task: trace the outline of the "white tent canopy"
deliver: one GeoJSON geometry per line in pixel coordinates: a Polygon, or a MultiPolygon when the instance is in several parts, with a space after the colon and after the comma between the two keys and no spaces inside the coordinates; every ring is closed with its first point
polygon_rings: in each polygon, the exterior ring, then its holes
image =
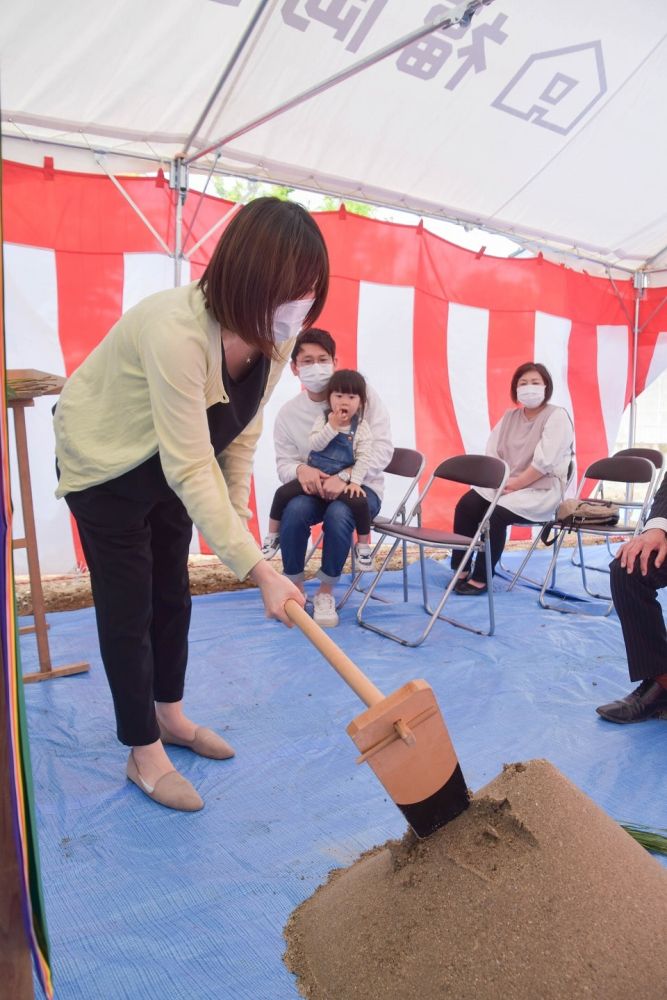
{"type": "Polygon", "coordinates": [[[278,181],[466,222],[510,234],[528,246],[545,245],[630,271],[667,269],[667,186],[664,181],[667,135],[665,131],[667,4],[662,0],[644,0],[640,5],[611,0],[472,0],[468,3],[391,0],[118,0],[114,2],[23,0],[6,8],[0,25],[3,156],[36,164],[50,154],[59,168],[139,172],[170,164],[182,151],[196,168],[278,181]],[[459,17],[467,7],[477,9],[469,23],[430,33],[376,62],[372,55],[449,16],[459,17]],[[360,71],[323,89],[321,83],[365,62],[360,71]],[[313,89],[315,93],[284,111],[278,109],[313,89]]]}

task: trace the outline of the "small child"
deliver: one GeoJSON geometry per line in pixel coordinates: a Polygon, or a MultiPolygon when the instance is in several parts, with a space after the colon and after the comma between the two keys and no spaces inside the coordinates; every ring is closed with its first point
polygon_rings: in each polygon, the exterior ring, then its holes
{"type": "MultiPolygon", "coordinates": [[[[372,568],[370,537],[371,523],[368,503],[361,485],[369,467],[373,440],[370,428],[364,417],[367,398],[365,378],[355,370],[339,370],[333,374],[327,385],[328,408],[317,418],[309,436],[310,451],[307,464],[329,475],[342,474],[348,483],[342,493],[336,498],[349,506],[353,516],[358,538],[354,551],[356,564],[361,569],[372,568]]],[[[274,557],[280,546],[279,536],[282,514],[289,501],[298,496],[306,495],[298,479],[282,485],[276,492],[270,512],[269,529],[262,546],[262,554],[267,561],[274,557]]]]}

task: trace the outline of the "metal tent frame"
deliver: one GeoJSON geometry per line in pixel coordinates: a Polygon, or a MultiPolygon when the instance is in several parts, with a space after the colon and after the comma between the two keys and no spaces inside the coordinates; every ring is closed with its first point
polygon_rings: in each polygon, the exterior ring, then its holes
{"type": "MultiPolygon", "coordinates": [[[[102,170],[147,227],[161,248],[174,262],[174,285],[180,286],[183,262],[189,260],[197,249],[239,209],[240,203],[231,209],[192,246],[186,247],[198,212],[212,176],[241,176],[252,182],[295,183],[303,190],[344,198],[352,194],[360,200],[385,208],[396,208],[508,238],[517,244],[519,253],[524,251],[571,263],[581,269],[586,265],[609,279],[625,313],[633,335],[632,380],[629,445],[634,445],[636,426],[637,354],[640,334],[667,302],[667,294],[644,321],[639,314],[651,276],[667,272],[660,262],[667,252],[667,244],[635,269],[608,260],[586,247],[568,245],[558,237],[532,231],[527,227],[520,229],[491,226],[482,219],[421,204],[418,197],[397,196],[396,192],[365,192],[362,184],[352,192],[337,178],[322,178],[309,184],[290,176],[284,165],[266,164],[262,173],[233,165],[234,154],[227,153],[228,160],[222,163],[223,149],[235,140],[373,66],[433,32],[469,23],[476,12],[495,0],[464,0],[447,14],[406,34],[218,138],[212,143],[197,147],[196,138],[210,114],[218,104],[228,81],[276,6],[276,0],[260,0],[179,152],[169,163],[152,151],[143,156],[132,153],[130,159],[168,170],[169,186],[173,192],[175,212],[174,246],[168,245],[135,203],[109,165],[109,160],[127,158],[113,150],[94,147],[82,132],[78,142],[48,141],[49,146],[75,148],[89,153],[98,169],[102,170]],[[183,208],[190,191],[190,170],[200,170],[207,175],[203,190],[198,192],[199,201],[187,231],[183,233],[183,208]],[[614,276],[633,281],[634,308],[631,316],[616,284],[614,276]],[[215,155],[212,164],[205,171],[200,163],[211,154],[215,155]]],[[[25,133],[24,140],[35,144],[35,137],[25,133]]]]}

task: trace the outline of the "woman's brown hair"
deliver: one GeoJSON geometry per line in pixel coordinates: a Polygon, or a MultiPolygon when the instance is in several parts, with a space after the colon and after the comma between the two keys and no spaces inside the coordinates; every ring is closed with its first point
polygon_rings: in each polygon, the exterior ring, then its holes
{"type": "Polygon", "coordinates": [[[241,208],[225,229],[199,282],[208,309],[221,326],[238,334],[247,344],[257,348],[268,357],[275,356],[272,326],[275,311],[281,304],[313,295],[314,301],[304,321],[304,330],[313,324],[322,310],[328,290],[329,270],[328,254],[321,232],[310,214],[300,205],[271,197],[263,197],[250,202],[241,208]]]}
{"type": "Polygon", "coordinates": [[[513,374],[511,382],[511,399],[517,404],[517,390],[519,379],[529,372],[534,371],[538,373],[544,381],[545,387],[544,403],[548,403],[553,393],[553,380],[547,368],[542,363],[528,362],[519,366],[513,374]]]}

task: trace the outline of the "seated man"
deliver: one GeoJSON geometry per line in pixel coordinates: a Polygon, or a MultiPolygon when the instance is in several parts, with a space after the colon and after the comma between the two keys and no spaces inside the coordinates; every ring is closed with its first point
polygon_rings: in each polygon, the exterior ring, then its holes
{"type": "MultiPolygon", "coordinates": [[[[278,476],[283,484],[298,479],[306,495],[293,498],[285,508],[280,525],[280,543],[284,573],[303,590],[305,557],[310,537],[310,527],[321,522],[323,533],[322,563],[318,574],[320,586],[313,599],[315,621],[323,627],[335,627],[338,623],[333,590],[341,574],[350,549],[354,524],[352,512],[345,503],[335,501],[349,482],[345,472],[329,476],[320,470],[308,466],[309,436],[316,418],[327,406],[326,387],[337,363],[335,342],[327,331],[313,328],[298,335],[291,356],[291,370],[300,380],[304,390],[282,407],[275,421],[274,436],[278,476]]],[[[383,470],[391,460],[393,453],[389,416],[385,407],[371,386],[367,386],[367,403],[365,414],[373,439],[370,464],[362,485],[368,501],[371,519],[379,513],[383,490],[383,470]]]]}
{"type": "Polygon", "coordinates": [[[623,545],[610,565],[612,596],[622,627],[631,682],[641,682],[637,688],[623,699],[598,707],[597,713],[610,722],[623,723],[641,722],[664,713],[667,719],[667,635],[661,607],[657,599],[657,589],[667,587],[667,478],[655,495],[649,518],[642,533],[623,545]]]}

